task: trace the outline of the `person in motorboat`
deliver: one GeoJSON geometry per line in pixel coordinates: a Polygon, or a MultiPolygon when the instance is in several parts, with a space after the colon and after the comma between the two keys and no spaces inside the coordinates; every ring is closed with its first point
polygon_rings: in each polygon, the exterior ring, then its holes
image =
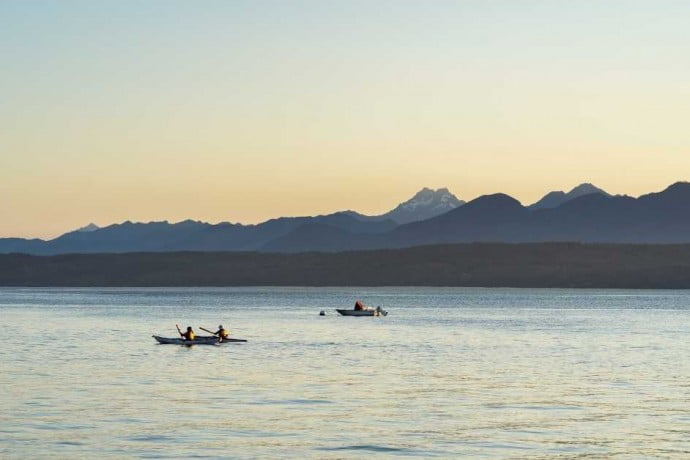
{"type": "Polygon", "coordinates": [[[362,301],[357,300],[355,303],[354,310],[357,311],[373,311],[374,309],[375,308],[364,305],[362,301]]]}
{"type": "Polygon", "coordinates": [[[191,326],[188,326],[186,331],[184,333],[180,330],[179,326],[176,325],[180,336],[186,340],[191,341],[195,340],[196,335],[195,334],[191,326]]]}

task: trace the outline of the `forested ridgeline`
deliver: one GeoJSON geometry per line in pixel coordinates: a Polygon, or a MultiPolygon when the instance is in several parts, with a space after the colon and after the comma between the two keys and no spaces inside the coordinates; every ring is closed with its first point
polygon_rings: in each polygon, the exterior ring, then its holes
{"type": "Polygon", "coordinates": [[[35,256],[23,254],[0,254],[0,285],[7,286],[253,286],[265,285],[288,286],[380,286],[385,285],[523,287],[637,288],[690,288],[690,245],[650,245],[551,243],[517,244],[475,243],[467,244],[425,246],[403,249],[324,253],[283,254],[250,252],[191,252],[100,254],[71,254],[52,256],[35,256]]]}

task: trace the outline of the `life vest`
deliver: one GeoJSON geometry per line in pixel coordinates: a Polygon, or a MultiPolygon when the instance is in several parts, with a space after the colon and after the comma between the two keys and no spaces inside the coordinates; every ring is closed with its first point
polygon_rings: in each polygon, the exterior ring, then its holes
{"type": "Polygon", "coordinates": [[[195,335],[193,331],[187,331],[181,335],[187,340],[193,341],[195,339],[195,335]]]}
{"type": "Polygon", "coordinates": [[[218,336],[223,339],[227,338],[229,335],[229,331],[223,328],[218,331],[218,336]]]}

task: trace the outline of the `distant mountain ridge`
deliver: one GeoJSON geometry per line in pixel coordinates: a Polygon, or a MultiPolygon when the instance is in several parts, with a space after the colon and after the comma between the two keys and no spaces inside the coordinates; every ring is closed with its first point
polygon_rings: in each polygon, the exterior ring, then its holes
{"type": "Polygon", "coordinates": [[[100,229],[100,227],[93,223],[91,223],[87,225],[76,230],[78,232],[88,232],[95,231],[100,229]]]}
{"type": "Polygon", "coordinates": [[[391,219],[400,224],[404,224],[412,222],[424,220],[443,214],[465,204],[465,201],[460,200],[445,187],[435,190],[425,187],[414,195],[411,199],[400,204],[392,210],[379,217],[391,219]]]}
{"type": "Polygon", "coordinates": [[[374,216],[366,215],[353,211],[345,211],[346,213],[363,220],[381,220],[390,219],[399,224],[403,224],[418,221],[425,220],[447,212],[464,204],[465,202],[459,199],[446,188],[440,188],[436,190],[424,187],[410,199],[398,205],[393,209],[383,214],[374,216]]]}
{"type": "Polygon", "coordinates": [[[390,231],[401,223],[397,219],[407,222],[423,219],[443,213],[463,203],[445,188],[436,190],[424,188],[410,199],[387,213],[377,216],[367,216],[351,211],[336,212],[328,215],[300,217],[281,217],[254,225],[231,224],[226,222],[215,225],[199,221],[187,220],[178,223],[160,222],[136,223],[129,221],[100,228],[92,223],[48,241],[38,239],[30,240],[18,238],[0,238],[0,253],[19,252],[44,255],[70,253],[169,251],[179,250],[200,251],[255,251],[270,247],[273,240],[278,240],[303,226],[314,226],[331,231],[340,231],[346,234],[370,234],[390,231]]]}
{"type": "Polygon", "coordinates": [[[690,182],[677,182],[660,192],[643,195],[638,198],[611,195],[587,183],[563,195],[577,196],[556,206],[546,203],[543,207],[525,206],[510,196],[501,193],[482,196],[464,204],[460,200],[443,197],[451,194],[445,189],[433,190],[425,189],[391,211],[380,216],[366,216],[350,211],[311,217],[284,217],[253,225],[225,223],[213,224],[189,220],[173,224],[166,222],[134,223],[128,221],[88,231],[76,230],[49,241],[34,239],[8,238],[0,239],[0,253],[12,252],[45,255],[70,253],[147,252],[191,251],[336,252],[351,250],[400,248],[425,245],[479,242],[504,242],[509,243],[540,242],[625,243],[690,243],[690,182]],[[450,211],[422,220],[399,224],[389,216],[402,216],[397,210],[439,210],[438,205],[451,207],[450,211]]]}
{"type": "Polygon", "coordinates": [[[272,243],[270,250],[280,252],[292,252],[313,250],[334,252],[343,250],[388,249],[427,245],[481,242],[527,243],[536,242],[627,243],[686,243],[690,241],[690,183],[680,182],[670,186],[661,192],[644,195],[637,198],[596,193],[586,194],[566,202],[555,208],[533,209],[522,206],[516,199],[504,194],[485,195],[469,202],[449,212],[427,220],[401,225],[386,233],[354,236],[340,233],[323,233],[318,242],[310,245],[306,239],[300,239],[299,231],[284,238],[289,244],[279,245],[277,240],[272,243]]]}
{"type": "Polygon", "coordinates": [[[603,190],[589,183],[583,183],[573,188],[573,189],[566,193],[562,191],[553,191],[548,193],[538,201],[528,207],[531,209],[538,209],[555,208],[568,201],[586,195],[596,193],[608,196],[609,194],[603,190]]]}
{"type": "Polygon", "coordinates": [[[159,222],[137,223],[127,221],[121,224],[115,224],[92,231],[85,232],[77,230],[48,241],[40,240],[0,239],[0,253],[17,252],[41,255],[47,255],[67,253],[135,252],[200,251],[259,251],[269,242],[305,225],[314,223],[341,230],[351,235],[385,232],[394,228],[398,225],[390,220],[363,221],[343,213],[335,213],[330,215],[310,217],[283,218],[273,219],[257,225],[246,225],[226,223],[214,224],[189,220],[171,224],[166,221],[159,222]]]}

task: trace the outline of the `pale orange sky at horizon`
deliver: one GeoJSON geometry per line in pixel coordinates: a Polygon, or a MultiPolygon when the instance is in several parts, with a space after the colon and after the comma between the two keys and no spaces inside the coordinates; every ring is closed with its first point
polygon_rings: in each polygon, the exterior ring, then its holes
{"type": "Polygon", "coordinates": [[[614,194],[637,195],[660,191],[672,183],[690,178],[690,85],[690,33],[685,23],[690,14],[690,2],[625,0],[605,2],[530,1],[348,2],[121,2],[101,4],[77,0],[36,5],[10,0],[0,4],[0,52],[8,64],[0,77],[0,237],[54,237],[92,222],[102,226],[125,221],[193,220],[256,223],[279,216],[314,215],[350,209],[367,214],[381,214],[425,187],[447,187],[463,201],[485,194],[504,192],[529,205],[551,190],[566,190],[588,181],[614,194]]]}

